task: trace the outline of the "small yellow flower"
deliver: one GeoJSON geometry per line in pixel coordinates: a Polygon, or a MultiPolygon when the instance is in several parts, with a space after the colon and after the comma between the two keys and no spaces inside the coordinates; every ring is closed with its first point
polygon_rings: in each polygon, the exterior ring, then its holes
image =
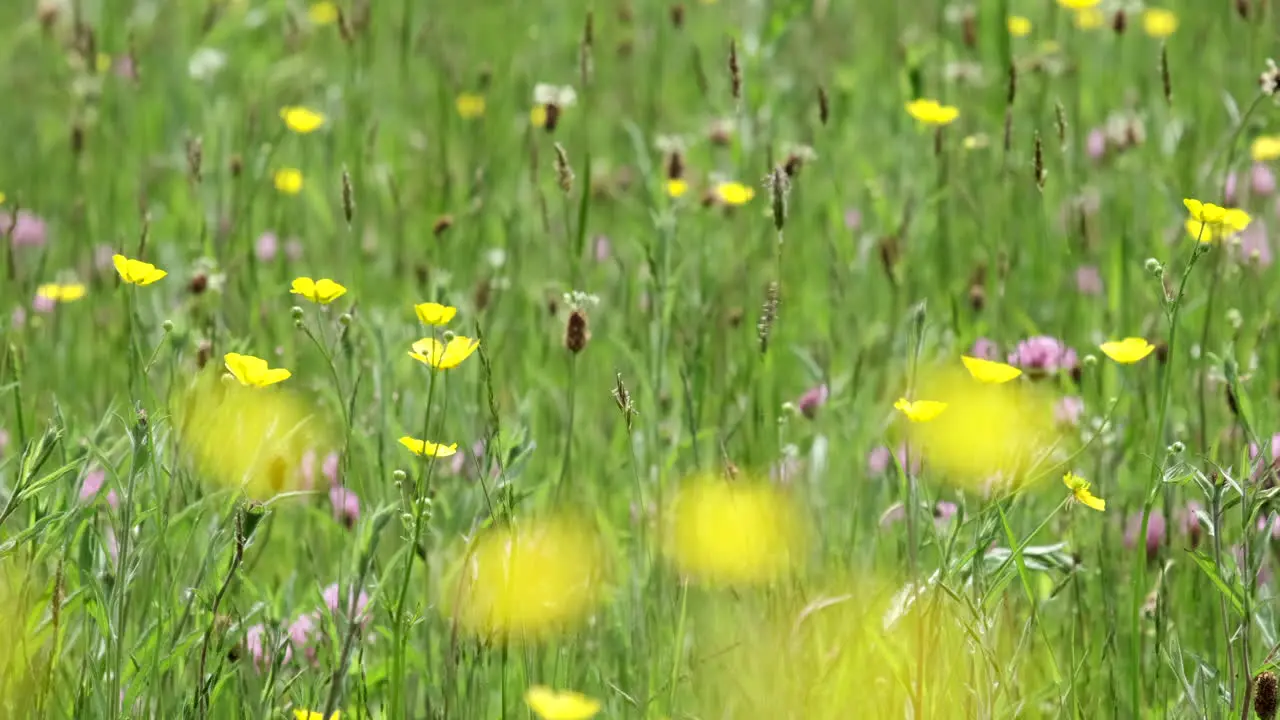
{"type": "Polygon", "coordinates": [[[314,303],[326,305],[332,302],[346,293],[346,288],[333,280],[325,278],[318,280],[314,280],[309,277],[299,277],[292,282],[291,293],[301,296],[314,303]]]}
{"type": "Polygon", "coordinates": [[[1252,220],[1246,211],[1235,208],[1227,208],[1193,199],[1184,199],[1184,204],[1192,217],[1186,223],[1187,231],[1202,242],[1212,242],[1229,237],[1247,228],[1252,220]]]}
{"type": "Polygon", "coordinates": [[[671,179],[666,181],[665,186],[666,192],[670,198],[678,198],[684,195],[688,189],[688,183],[681,179],[671,179]]]}
{"type": "Polygon", "coordinates": [[[457,444],[444,445],[407,436],[400,438],[398,442],[416,455],[438,458],[448,457],[456,454],[457,444]]]}
{"type": "Polygon", "coordinates": [[[1022,374],[1022,370],[1007,364],[968,356],[962,356],[962,362],[973,378],[983,383],[994,384],[999,384],[1011,381],[1022,374]]]}
{"type": "Polygon", "coordinates": [[[473,93],[462,93],[456,99],[455,104],[458,114],[464,119],[471,119],[482,117],[486,111],[486,99],[481,95],[473,93]]]}
{"type": "Polygon", "coordinates": [[[87,291],[85,285],[79,283],[65,284],[50,283],[40,285],[37,289],[38,296],[60,303],[74,302],[84,297],[87,291]]]}
{"type": "Polygon", "coordinates": [[[1119,341],[1112,341],[1101,343],[1100,348],[1103,353],[1114,361],[1123,364],[1130,364],[1135,363],[1145,358],[1156,348],[1144,338],[1130,337],[1119,341]]]}
{"type": "Polygon", "coordinates": [[[1193,219],[1203,222],[1210,223],[1219,223],[1223,221],[1226,213],[1226,209],[1213,203],[1203,203],[1198,200],[1186,198],[1182,201],[1193,219]]]}
{"type": "Polygon", "coordinates": [[[1031,33],[1032,28],[1032,24],[1030,20],[1023,16],[1015,16],[1007,17],[1007,27],[1010,34],[1015,37],[1023,37],[1031,33]]]}
{"type": "Polygon", "coordinates": [[[1094,8],[1099,4],[1101,0],[1058,0],[1059,5],[1068,9],[1075,10],[1081,10],[1094,8]]]}
{"type": "Polygon", "coordinates": [[[1143,12],[1142,19],[1144,31],[1148,36],[1155,38],[1165,38],[1173,34],[1178,27],[1179,21],[1177,15],[1172,11],[1161,8],[1148,7],[1143,12]]]}
{"type": "Polygon", "coordinates": [[[286,106],[279,111],[279,115],[290,131],[300,134],[308,134],[322,127],[326,121],[325,114],[300,106],[286,106]]]}
{"type": "Polygon", "coordinates": [[[1063,477],[1063,481],[1067,488],[1071,490],[1076,500],[1087,507],[1099,511],[1105,511],[1105,500],[1094,496],[1090,491],[1090,483],[1069,471],[1063,477]]]}
{"type": "Polygon", "coordinates": [[[108,53],[98,53],[96,57],[95,68],[98,74],[104,74],[110,70],[113,64],[113,59],[108,53]]]}
{"type": "Polygon", "coordinates": [[[4,203],[6,198],[5,194],[2,192],[0,192],[0,204],[4,203]]]}
{"type": "Polygon", "coordinates": [[[139,260],[131,259],[116,253],[112,258],[114,266],[122,280],[127,283],[142,286],[149,285],[165,277],[168,272],[158,269],[154,265],[139,260]]]}
{"type": "Polygon", "coordinates": [[[297,195],[301,190],[304,184],[302,172],[293,168],[283,168],[275,172],[273,180],[276,189],[281,192],[290,195],[297,195]]]}
{"type": "Polygon", "coordinates": [[[715,190],[715,195],[719,200],[727,205],[734,206],[740,206],[745,204],[753,199],[755,192],[752,187],[736,182],[723,182],[716,185],[715,190]]]}
{"type": "Polygon", "coordinates": [[[533,686],[528,689],[525,695],[525,702],[541,720],[588,720],[596,715],[601,707],[599,702],[579,693],[568,691],[556,691],[543,686],[533,686]]]}
{"type": "Polygon", "coordinates": [[[412,344],[412,351],[408,354],[413,358],[436,369],[445,370],[456,367],[471,355],[478,348],[479,342],[463,336],[455,336],[445,344],[433,338],[424,338],[412,344]]]}
{"type": "Polygon", "coordinates": [[[894,407],[905,415],[912,422],[921,423],[931,421],[940,415],[947,407],[947,403],[938,401],[923,400],[909,401],[903,397],[895,402],[894,407]]]}
{"type": "Polygon", "coordinates": [[[541,128],[545,127],[547,119],[547,111],[545,105],[539,104],[533,107],[530,111],[530,121],[532,126],[536,128],[541,128]]]}
{"type": "Polygon", "coordinates": [[[1077,28],[1083,30],[1093,30],[1102,27],[1106,24],[1106,18],[1103,12],[1099,9],[1095,7],[1088,7],[1077,10],[1074,15],[1074,23],[1077,28]]]}
{"type": "Polygon", "coordinates": [[[281,368],[269,368],[266,360],[253,356],[234,353],[227,353],[224,357],[224,364],[227,369],[242,386],[260,388],[281,382],[291,377],[291,371],[281,368]]]}
{"type": "Polygon", "coordinates": [[[943,105],[932,99],[918,99],[906,104],[906,110],[915,119],[927,125],[942,126],[948,125],[957,119],[959,115],[959,111],[956,107],[943,105]]]}
{"type": "Polygon", "coordinates": [[[414,308],[418,318],[424,325],[433,326],[442,326],[447,324],[456,316],[457,308],[432,302],[416,304],[414,308]]]}
{"type": "MultiPolygon", "coordinates": [[[[1280,135],[1271,135],[1269,136],[1260,136],[1255,139],[1251,146],[1251,153],[1252,157],[1255,161],[1262,162],[1273,160],[1280,158],[1280,135]]],[[[0,195],[0,201],[2,201],[2,195],[0,195]]]]}
{"type": "Polygon", "coordinates": [[[311,23],[318,26],[330,25],[338,21],[339,13],[339,9],[335,3],[328,0],[314,3],[308,8],[308,17],[311,23]]]}

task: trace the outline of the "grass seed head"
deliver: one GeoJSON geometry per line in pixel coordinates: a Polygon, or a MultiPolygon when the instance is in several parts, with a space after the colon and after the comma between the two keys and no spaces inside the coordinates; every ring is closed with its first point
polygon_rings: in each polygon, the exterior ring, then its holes
{"type": "Polygon", "coordinates": [[[1272,671],[1263,671],[1256,676],[1254,682],[1254,712],[1260,720],[1274,720],[1280,703],[1280,696],[1277,677],[1272,671]]]}

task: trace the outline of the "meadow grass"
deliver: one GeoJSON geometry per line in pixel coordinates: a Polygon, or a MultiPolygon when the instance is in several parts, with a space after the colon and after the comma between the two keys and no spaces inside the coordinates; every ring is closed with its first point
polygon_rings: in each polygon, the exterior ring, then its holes
{"type": "Polygon", "coordinates": [[[1162,8],[1104,1],[877,2],[859,0],[539,1],[12,0],[0,4],[0,194],[0,612],[0,717],[550,718],[1216,717],[1274,716],[1278,636],[1274,588],[1280,373],[1269,227],[1277,224],[1273,2],[1166,0],[1162,8]],[[986,357],[1024,371],[1007,383],[976,384],[960,356],[986,357]],[[1245,210],[1248,225],[1209,214],[1199,227],[1184,198],[1245,210]]]}

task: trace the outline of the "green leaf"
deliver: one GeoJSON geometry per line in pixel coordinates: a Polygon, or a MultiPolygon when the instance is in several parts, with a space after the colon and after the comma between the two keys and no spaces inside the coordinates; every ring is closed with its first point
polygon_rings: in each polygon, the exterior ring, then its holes
{"type": "Polygon", "coordinates": [[[1201,551],[1193,550],[1187,550],[1196,563],[1232,605],[1237,613],[1243,615],[1243,602],[1240,592],[1221,576],[1219,569],[1215,562],[1201,551]]]}

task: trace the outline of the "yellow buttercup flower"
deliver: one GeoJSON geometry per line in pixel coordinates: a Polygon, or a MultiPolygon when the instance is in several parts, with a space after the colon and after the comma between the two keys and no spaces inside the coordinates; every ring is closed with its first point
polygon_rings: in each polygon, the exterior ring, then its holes
{"type": "Polygon", "coordinates": [[[418,318],[424,325],[435,326],[442,326],[448,323],[456,316],[457,308],[432,302],[416,304],[414,308],[418,318]]]}
{"type": "Polygon", "coordinates": [[[278,112],[288,129],[299,134],[308,134],[322,127],[326,121],[325,114],[300,106],[286,106],[278,112]]]}
{"type": "Polygon", "coordinates": [[[547,111],[545,105],[539,104],[530,109],[530,121],[532,126],[538,128],[545,127],[547,119],[547,111]]]}
{"type": "Polygon", "coordinates": [[[114,266],[122,280],[127,283],[142,286],[151,284],[165,277],[168,272],[158,269],[154,265],[139,260],[131,259],[116,253],[112,258],[114,266]]]}
{"type": "Polygon", "coordinates": [[[325,278],[318,280],[314,280],[309,277],[299,277],[292,282],[291,293],[301,296],[314,303],[326,305],[332,302],[346,293],[346,288],[333,280],[325,278]]]}
{"type": "Polygon", "coordinates": [[[1007,27],[1010,34],[1015,37],[1023,37],[1031,33],[1032,28],[1032,24],[1030,20],[1023,16],[1009,16],[1007,19],[1007,27]]]}
{"type": "Polygon", "coordinates": [[[1075,10],[1080,10],[1094,8],[1102,1],[1100,0],[1058,0],[1059,5],[1068,9],[1075,10]]]}
{"type": "Polygon", "coordinates": [[[723,182],[716,185],[715,190],[715,195],[719,200],[727,205],[734,206],[740,206],[745,204],[754,198],[755,192],[752,187],[736,182],[723,182]]]}
{"type": "MultiPolygon", "coordinates": [[[[1273,160],[1280,158],[1280,135],[1270,135],[1268,136],[1260,136],[1255,139],[1251,146],[1251,152],[1252,158],[1256,161],[1261,162],[1273,160]]],[[[0,193],[0,202],[4,196],[0,193]]]]}
{"type": "Polygon", "coordinates": [[[1103,12],[1099,9],[1095,7],[1088,7],[1077,10],[1074,15],[1074,23],[1077,28],[1083,30],[1093,30],[1102,27],[1106,24],[1106,18],[1103,12]]]}
{"type": "Polygon", "coordinates": [[[433,338],[424,338],[412,344],[412,351],[408,354],[413,358],[436,369],[443,370],[454,368],[470,356],[478,348],[479,342],[463,336],[455,336],[445,344],[433,338]]]}
{"type": "Polygon", "coordinates": [[[415,455],[438,458],[448,457],[457,453],[457,443],[446,445],[418,439],[408,436],[404,436],[397,441],[415,455]]]}
{"type": "Polygon", "coordinates": [[[304,183],[302,172],[293,168],[283,168],[276,171],[273,179],[275,188],[282,193],[290,195],[295,195],[300,192],[304,183]]]}
{"type": "Polygon", "coordinates": [[[1179,22],[1176,14],[1168,9],[1150,7],[1143,10],[1142,19],[1144,31],[1147,35],[1156,38],[1165,38],[1171,35],[1176,31],[1179,22]]]}
{"type": "Polygon", "coordinates": [[[266,360],[253,356],[234,353],[227,353],[224,357],[224,364],[227,369],[242,386],[260,388],[281,382],[291,377],[291,371],[281,368],[269,368],[266,360]]]}
{"type": "Polygon", "coordinates": [[[49,300],[60,303],[72,302],[83,298],[87,291],[85,285],[79,283],[65,284],[50,283],[40,285],[37,289],[37,295],[49,300]]]}
{"type": "Polygon", "coordinates": [[[558,691],[542,686],[533,686],[528,689],[525,695],[525,702],[541,720],[588,720],[598,713],[601,706],[598,701],[576,692],[566,691],[558,691]]]}
{"type": "Polygon", "coordinates": [[[1099,346],[1103,353],[1114,361],[1123,364],[1130,364],[1135,363],[1145,358],[1155,349],[1153,345],[1143,338],[1129,337],[1122,340],[1105,342],[1099,346]]]}
{"type": "Polygon", "coordinates": [[[483,95],[472,93],[462,93],[456,98],[455,103],[456,109],[459,115],[464,119],[472,119],[480,117],[484,115],[486,110],[486,101],[483,95]]]}
{"type": "Polygon", "coordinates": [[[1204,203],[1198,200],[1187,198],[1183,202],[1191,216],[1186,225],[1188,232],[1203,242],[1211,242],[1229,237],[1247,228],[1251,221],[1249,214],[1237,208],[1224,208],[1212,203],[1204,203]]]}
{"type": "Polygon", "coordinates": [[[944,402],[925,400],[909,401],[905,398],[901,398],[894,403],[894,408],[900,411],[912,422],[921,423],[933,420],[946,410],[948,404],[944,402]]]}
{"type": "Polygon", "coordinates": [[[996,384],[1008,382],[1022,375],[1022,370],[1013,366],[1003,363],[967,356],[962,356],[961,360],[973,378],[983,383],[996,384]]]}
{"type": "Polygon", "coordinates": [[[956,107],[943,105],[932,99],[918,99],[906,104],[906,111],[915,119],[927,125],[940,126],[948,125],[957,119],[959,115],[959,111],[956,107]]]}
{"type": "Polygon", "coordinates": [[[308,9],[308,18],[312,24],[320,26],[333,24],[339,19],[339,10],[335,2],[326,1],[316,2],[310,5],[308,9]]]}
{"type": "Polygon", "coordinates": [[[671,179],[666,181],[665,186],[667,195],[672,198],[678,198],[684,195],[688,189],[688,183],[681,179],[671,179]]]}
{"type": "Polygon", "coordinates": [[[1087,507],[1099,511],[1105,511],[1105,500],[1094,496],[1090,490],[1090,483],[1069,471],[1063,477],[1063,481],[1067,488],[1071,490],[1076,500],[1087,507]]]}

